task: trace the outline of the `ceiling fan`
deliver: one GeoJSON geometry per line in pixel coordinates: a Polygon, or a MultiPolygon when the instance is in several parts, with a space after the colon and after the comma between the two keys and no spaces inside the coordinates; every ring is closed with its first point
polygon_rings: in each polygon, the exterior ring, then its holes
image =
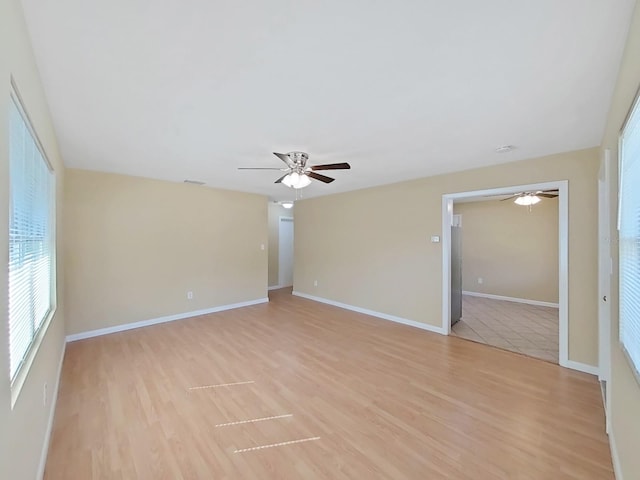
{"type": "Polygon", "coordinates": [[[314,172],[325,170],[342,170],[351,168],[348,163],[339,163],[316,165],[307,165],[308,157],[308,153],[297,151],[293,151],[286,154],[272,152],[286,164],[285,168],[267,167],[239,167],[238,170],[278,170],[286,173],[281,177],[277,179],[274,183],[282,183],[287,186],[297,189],[307,187],[311,182],[311,178],[326,183],[331,183],[336,179],[314,172]]]}
{"type": "Polygon", "coordinates": [[[514,202],[519,205],[530,206],[535,204],[539,202],[541,198],[555,198],[559,196],[558,190],[540,190],[536,191],[520,192],[500,200],[501,201],[511,200],[515,198],[514,202]]]}

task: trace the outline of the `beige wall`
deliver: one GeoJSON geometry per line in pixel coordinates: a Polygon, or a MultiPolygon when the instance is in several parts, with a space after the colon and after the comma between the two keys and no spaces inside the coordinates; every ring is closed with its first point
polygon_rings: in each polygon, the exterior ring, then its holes
{"type": "Polygon", "coordinates": [[[71,334],[267,297],[267,199],[263,196],[126,176],[69,169],[66,176],[65,201],[65,228],[70,232],[64,245],[66,262],[66,309],[67,333],[71,334]],[[193,291],[193,300],[187,300],[187,291],[193,291]]]}
{"type": "Polygon", "coordinates": [[[268,267],[269,273],[269,286],[275,286],[279,285],[279,219],[281,216],[286,217],[294,217],[294,207],[290,209],[286,209],[279,204],[278,203],[270,202],[268,207],[269,225],[269,263],[268,267]]]}
{"type": "Polygon", "coordinates": [[[612,325],[611,334],[611,359],[612,377],[609,387],[611,395],[611,415],[612,429],[609,437],[615,440],[621,476],[625,480],[640,478],[640,457],[637,452],[640,441],[640,384],[634,376],[630,366],[619,347],[618,312],[619,293],[618,288],[618,235],[615,223],[617,212],[617,186],[618,170],[617,166],[618,152],[617,145],[619,132],[640,86],[640,5],[637,2],[621,68],[607,123],[603,144],[603,148],[610,149],[612,162],[611,183],[611,208],[612,228],[611,233],[614,270],[611,288],[612,325]]]}
{"type": "MultiPolygon", "coordinates": [[[[129,195],[130,204],[107,194],[104,177],[97,173],[99,188],[92,197],[81,184],[69,190],[76,213],[87,219],[88,225],[77,224],[68,215],[67,220],[77,230],[68,237],[96,239],[99,245],[87,248],[81,241],[62,243],[62,221],[58,218],[58,312],[51,323],[14,409],[11,410],[6,329],[0,329],[0,370],[5,372],[0,381],[0,473],[3,479],[35,479],[51,407],[42,405],[42,383],[54,385],[64,340],[63,267],[62,246],[75,257],[67,263],[76,270],[69,284],[76,290],[67,294],[77,303],[71,309],[77,317],[69,323],[69,333],[222,303],[265,296],[267,279],[266,254],[255,254],[267,238],[265,199],[255,200],[247,195],[204,191],[176,194],[178,205],[211,207],[216,213],[209,216],[204,209],[199,218],[254,236],[230,235],[239,246],[230,249],[243,274],[231,269],[212,240],[177,234],[185,223],[162,192],[191,186],[141,186],[149,181],[124,179],[119,188],[129,195]],[[154,215],[140,218],[143,226],[153,228],[162,238],[145,235],[153,255],[124,251],[121,257],[102,251],[106,239],[93,237],[89,226],[100,226],[100,216],[74,203],[79,196],[96,203],[109,222],[99,231],[122,248],[124,233],[107,227],[128,226],[134,244],[140,246],[139,224],[130,212],[142,212],[138,200],[154,215]],[[250,223],[235,225],[236,217],[219,216],[214,197],[237,213],[254,213],[250,223]],[[153,272],[172,273],[152,296],[150,286],[134,284],[126,274],[154,283],[153,272]],[[175,252],[186,245],[196,247],[210,265],[204,269],[189,251],[175,252]],[[219,283],[207,276],[223,277],[230,272],[232,287],[217,289],[219,283]],[[146,203],[139,192],[148,191],[165,199],[157,203],[146,203]],[[192,303],[187,303],[183,293],[191,287],[197,295],[192,303]],[[107,264],[97,253],[114,260],[119,268],[107,264]],[[100,321],[85,317],[86,313],[97,312],[100,321]],[[175,259],[190,258],[189,269],[175,259]],[[78,297],[87,292],[96,303],[78,297]],[[241,252],[250,258],[244,262],[235,255],[241,252]],[[239,201],[241,206],[231,207],[230,197],[239,201]],[[168,211],[175,223],[165,222],[168,211]],[[165,299],[157,292],[161,291],[171,298],[165,299]],[[88,264],[77,265],[82,257],[88,264]],[[133,262],[130,269],[123,259],[133,262]],[[108,294],[108,302],[99,297],[108,294]]],[[[596,152],[589,150],[522,162],[299,202],[296,230],[296,290],[435,325],[440,325],[441,267],[441,246],[428,243],[428,235],[441,233],[440,205],[442,193],[563,179],[570,179],[570,254],[569,263],[570,359],[594,365],[597,360],[596,292],[596,152]]],[[[57,173],[59,217],[63,201],[60,193],[66,180],[18,0],[0,0],[0,80],[4,85],[4,94],[0,96],[0,111],[7,112],[9,76],[14,75],[38,134],[57,173]]],[[[640,470],[640,458],[635,450],[640,438],[640,388],[617,344],[617,309],[612,310],[612,426],[624,479],[634,479],[640,470]]],[[[640,11],[637,7],[603,143],[617,159],[617,133],[640,83],[640,11]]],[[[0,226],[0,249],[7,252],[8,174],[7,115],[0,115],[0,226]]],[[[7,276],[0,276],[0,308],[7,312],[7,276]]],[[[228,229],[215,229],[215,238],[225,245],[228,229]]],[[[617,303],[617,266],[612,289],[612,306],[617,303]]],[[[206,226],[188,226],[214,235],[206,226]]],[[[189,211],[183,216],[193,219],[196,212],[189,211]]],[[[617,247],[614,242],[614,266],[617,262],[617,247]]],[[[617,208],[612,200],[612,219],[617,208]]],[[[616,167],[611,178],[616,184],[616,167]]],[[[76,180],[86,174],[77,171],[76,180]]]]}
{"type": "MultiPolygon", "coordinates": [[[[7,328],[0,328],[0,413],[0,477],[4,479],[31,479],[36,478],[40,464],[48,423],[52,414],[52,392],[57,382],[57,375],[64,344],[63,263],[60,253],[62,249],[58,248],[57,264],[58,308],[46,332],[13,410],[11,406],[11,395],[9,379],[8,344],[7,328]],[[47,404],[43,406],[43,386],[46,381],[49,387],[49,396],[47,404]]],[[[45,97],[41,85],[23,18],[19,0],[1,0],[0,5],[0,82],[2,86],[0,97],[0,219],[0,249],[3,261],[3,272],[7,272],[9,193],[9,173],[8,118],[10,83],[10,75],[14,78],[34,127],[56,172],[58,213],[57,218],[58,247],[62,244],[62,191],[64,184],[64,167],[59,152],[45,97]]],[[[7,275],[0,276],[0,311],[7,312],[7,275]]]]}
{"type": "Polygon", "coordinates": [[[524,161],[433,177],[297,202],[296,209],[295,290],[304,293],[440,327],[442,314],[442,245],[429,242],[430,235],[441,235],[443,194],[568,179],[569,186],[569,359],[595,366],[598,361],[597,338],[597,217],[597,191],[598,149],[589,149],[524,161]]]}
{"type": "Polygon", "coordinates": [[[559,294],[558,285],[558,254],[559,248],[558,225],[558,199],[544,199],[530,209],[516,204],[512,200],[504,201],[495,200],[454,204],[454,214],[462,214],[462,267],[463,278],[462,289],[466,291],[553,303],[558,303],[559,294]],[[478,278],[482,278],[483,284],[478,284],[478,278]]]}

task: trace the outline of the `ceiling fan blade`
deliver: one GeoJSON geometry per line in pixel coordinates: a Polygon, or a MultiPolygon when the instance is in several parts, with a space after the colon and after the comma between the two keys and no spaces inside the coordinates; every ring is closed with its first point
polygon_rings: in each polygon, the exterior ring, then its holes
{"type": "Polygon", "coordinates": [[[290,159],[288,155],[275,152],[273,152],[274,154],[275,155],[283,161],[287,166],[291,166],[292,164],[290,159]]]}
{"type": "Polygon", "coordinates": [[[278,168],[272,167],[274,168],[264,167],[238,167],[238,170],[271,170],[286,171],[287,169],[278,168]]]}
{"type": "Polygon", "coordinates": [[[273,183],[276,183],[277,184],[282,182],[284,178],[288,176],[289,175],[288,173],[284,175],[278,179],[273,183]]]}
{"type": "Polygon", "coordinates": [[[558,194],[541,193],[539,193],[535,196],[546,198],[555,198],[559,196],[558,194]]]}
{"type": "Polygon", "coordinates": [[[315,171],[320,170],[332,170],[349,169],[351,168],[349,164],[347,163],[336,163],[332,164],[328,164],[316,165],[311,167],[311,170],[315,171]]]}
{"type": "Polygon", "coordinates": [[[326,183],[330,183],[334,181],[335,179],[330,177],[318,174],[311,171],[306,173],[309,177],[323,182],[326,183]]]}
{"type": "Polygon", "coordinates": [[[516,195],[512,195],[506,198],[499,200],[501,201],[505,201],[521,196],[521,194],[514,194],[516,195]]]}

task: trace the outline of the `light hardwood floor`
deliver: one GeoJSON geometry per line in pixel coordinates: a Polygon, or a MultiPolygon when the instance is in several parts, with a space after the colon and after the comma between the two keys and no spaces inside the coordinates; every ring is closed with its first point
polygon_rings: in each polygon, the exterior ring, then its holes
{"type": "Polygon", "coordinates": [[[527,479],[613,479],[599,388],[595,377],[561,368],[557,365],[453,337],[446,337],[292,296],[286,291],[273,291],[269,303],[71,343],[67,347],[45,479],[83,479],[527,479]],[[234,383],[226,386],[192,389],[198,387],[234,383]]]}

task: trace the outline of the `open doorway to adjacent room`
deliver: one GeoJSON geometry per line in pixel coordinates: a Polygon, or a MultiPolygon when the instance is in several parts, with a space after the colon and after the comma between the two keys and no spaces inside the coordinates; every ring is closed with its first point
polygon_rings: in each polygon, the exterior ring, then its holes
{"type": "Polygon", "coordinates": [[[566,216],[562,213],[566,206],[566,182],[552,182],[546,184],[530,185],[444,196],[443,213],[447,227],[443,232],[445,257],[448,269],[445,289],[447,309],[446,331],[454,336],[561,364],[567,361],[566,270],[566,216]]]}
{"type": "Polygon", "coordinates": [[[286,208],[283,204],[288,202],[270,202],[268,207],[269,239],[268,284],[269,290],[292,288],[293,284],[294,248],[294,211],[293,207],[286,208]]]}

